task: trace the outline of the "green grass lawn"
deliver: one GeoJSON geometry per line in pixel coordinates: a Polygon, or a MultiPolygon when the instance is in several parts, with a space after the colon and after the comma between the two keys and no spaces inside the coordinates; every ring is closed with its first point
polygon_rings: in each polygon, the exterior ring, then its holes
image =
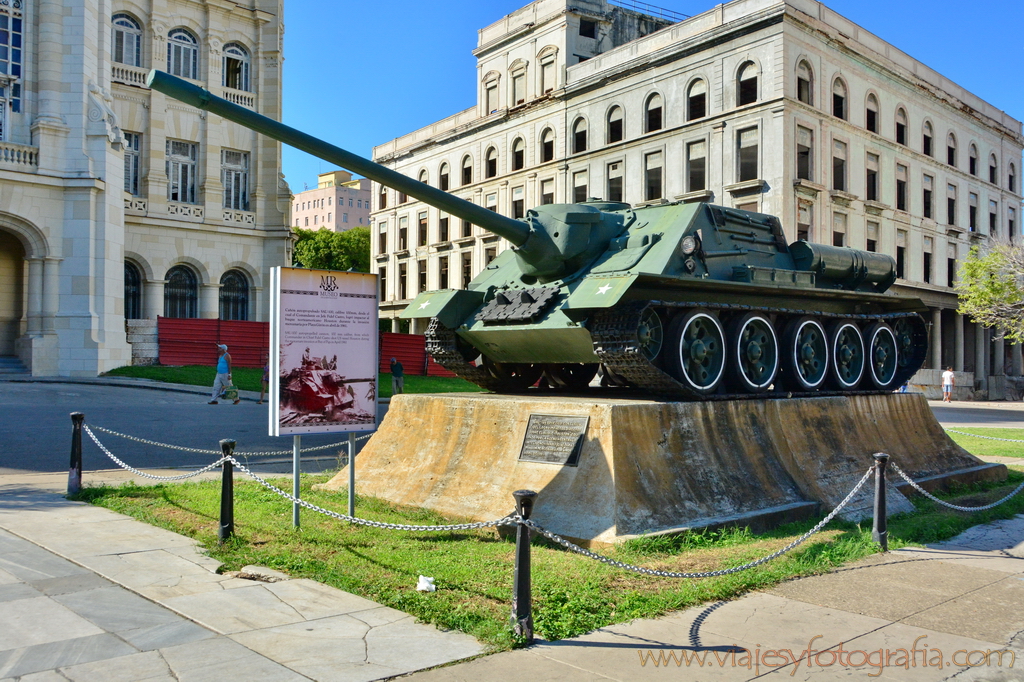
{"type": "MultiPolygon", "coordinates": [[[[1024,443],[1015,443],[976,438],[958,433],[951,433],[947,432],[950,438],[959,445],[973,454],[980,456],[999,456],[1024,458],[1024,443]]],[[[1024,429],[975,427],[967,428],[957,428],[955,430],[995,438],[1011,439],[1024,441],[1024,429]]]]}
{"type": "MultiPolygon", "coordinates": [[[[161,366],[128,366],[117,368],[106,373],[107,376],[119,376],[150,379],[164,382],[212,387],[215,376],[215,368],[211,366],[161,366]]],[[[459,378],[449,378],[405,375],[405,393],[476,392],[482,391],[479,386],[459,378]]],[[[262,369],[237,367],[233,368],[232,377],[237,387],[242,390],[259,391],[262,375],[262,369]]],[[[379,397],[388,397],[392,395],[390,373],[380,373],[379,378],[379,397]]]]}
{"type": "MultiPolygon", "coordinates": [[[[352,525],[304,509],[301,530],[291,528],[291,504],[250,480],[235,481],[235,538],[221,546],[216,539],[220,484],[215,482],[85,489],[79,498],[194,538],[229,571],[251,564],[263,565],[340,588],[410,613],[426,622],[467,632],[499,651],[517,646],[509,627],[514,545],[492,530],[453,532],[415,532],[383,530],[352,525]],[[432,594],[414,591],[418,575],[434,576],[438,590],[432,594]]],[[[652,617],[712,600],[726,599],[794,577],[823,572],[878,551],[870,536],[870,520],[860,525],[835,520],[798,549],[754,569],[711,579],[690,580],[649,577],[613,568],[536,539],[532,554],[535,627],[539,635],[552,640],[578,635],[608,624],[652,617]]],[[[738,565],[780,549],[813,525],[810,521],[787,525],[765,534],[734,530],[638,539],[604,553],[645,567],[674,571],[705,571],[738,565]]],[[[890,548],[945,540],[973,525],[1024,512],[1024,494],[991,511],[969,514],[948,511],[923,498],[915,499],[916,513],[889,518],[890,548]]],[[[460,522],[425,510],[401,508],[377,500],[359,497],[356,506],[359,517],[415,525],[460,522]]],[[[1024,473],[1012,470],[1008,482],[963,489],[949,497],[963,504],[979,505],[1003,496],[1024,478],[1024,473]]],[[[343,513],[348,505],[345,493],[312,491],[311,485],[326,479],[325,475],[303,477],[303,499],[343,513]]],[[[290,491],[290,481],[282,478],[276,485],[290,491]]]]}

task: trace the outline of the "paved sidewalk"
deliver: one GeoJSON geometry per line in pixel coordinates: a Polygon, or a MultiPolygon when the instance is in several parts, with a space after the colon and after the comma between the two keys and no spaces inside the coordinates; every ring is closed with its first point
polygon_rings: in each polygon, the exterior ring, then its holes
{"type": "Polygon", "coordinates": [[[481,654],[484,648],[472,637],[416,623],[410,615],[304,578],[265,582],[215,573],[219,563],[197,551],[194,541],[96,506],[67,501],[51,488],[60,479],[44,474],[33,481],[0,479],[0,680],[133,682],[139,680],[368,680],[385,678],[481,654]]]}

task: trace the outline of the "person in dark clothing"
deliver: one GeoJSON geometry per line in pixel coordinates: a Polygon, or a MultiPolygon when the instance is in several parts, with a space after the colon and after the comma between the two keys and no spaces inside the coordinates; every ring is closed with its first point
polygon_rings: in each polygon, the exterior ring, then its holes
{"type": "Polygon", "coordinates": [[[392,357],[390,363],[390,367],[392,378],[392,391],[393,395],[404,393],[404,370],[403,366],[396,358],[392,357]]]}

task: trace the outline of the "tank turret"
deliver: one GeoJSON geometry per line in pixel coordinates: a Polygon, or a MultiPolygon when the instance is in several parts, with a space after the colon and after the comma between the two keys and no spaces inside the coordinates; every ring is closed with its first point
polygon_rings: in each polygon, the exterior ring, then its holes
{"type": "Polygon", "coordinates": [[[512,219],[418,181],[215,96],[199,86],[154,70],[147,80],[150,87],[362,175],[507,239],[514,247],[498,256],[463,290],[422,291],[401,316],[430,320],[426,344],[437,363],[492,391],[518,391],[539,383],[552,389],[582,390],[602,368],[602,385],[639,388],[645,392],[685,399],[729,397],[816,395],[891,391],[909,380],[928,354],[922,301],[884,293],[896,281],[896,264],[888,255],[799,241],[789,245],[777,217],[702,203],[666,203],[641,206],[601,201],[536,206],[521,220],[512,219]]]}

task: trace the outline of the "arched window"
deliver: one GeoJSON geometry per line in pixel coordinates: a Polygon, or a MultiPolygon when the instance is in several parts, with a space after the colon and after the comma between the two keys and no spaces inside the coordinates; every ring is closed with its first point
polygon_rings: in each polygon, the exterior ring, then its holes
{"type": "Polygon", "coordinates": [[[170,31],[168,35],[168,53],[167,70],[171,75],[198,80],[198,40],[188,30],[177,28],[170,31]]]}
{"type": "Polygon", "coordinates": [[[758,98],[758,79],[757,66],[752,62],[745,62],[738,71],[737,82],[737,105],[740,106],[756,102],[758,98]]]}
{"type": "Polygon", "coordinates": [[[607,143],[614,143],[622,140],[624,135],[623,130],[623,109],[618,106],[613,106],[609,111],[607,119],[607,143]]]}
{"type": "Polygon", "coordinates": [[[495,178],[498,173],[498,155],[497,150],[493,147],[489,147],[485,154],[485,178],[495,178]]]}
{"type": "Polygon", "coordinates": [[[947,138],[947,164],[956,168],[957,162],[957,143],[955,135],[951,132],[950,132],[947,138]]]}
{"type": "Polygon", "coordinates": [[[877,97],[873,94],[869,94],[866,99],[865,128],[870,131],[875,133],[879,133],[879,122],[878,118],[879,108],[877,97]]]}
{"type": "Polygon", "coordinates": [[[115,62],[138,67],[142,66],[141,59],[141,46],[142,34],[141,25],[132,17],[123,13],[117,13],[112,18],[113,34],[112,38],[113,60],[115,62]]]}
{"type": "Polygon", "coordinates": [[[461,176],[461,184],[464,186],[473,183],[473,167],[472,158],[467,155],[462,159],[461,176]]]}
{"type": "Polygon", "coordinates": [[[933,143],[933,139],[934,135],[932,126],[930,122],[926,121],[923,125],[922,134],[922,152],[928,156],[934,156],[933,143]]]}
{"type": "Polygon", "coordinates": [[[901,145],[907,145],[907,140],[908,118],[905,110],[902,107],[897,109],[895,119],[896,142],[901,145]]]}
{"type": "Polygon", "coordinates": [[[517,138],[512,145],[512,164],[513,170],[522,170],[525,166],[525,144],[522,138],[517,138]]]}
{"type": "Polygon", "coordinates": [[[139,268],[126,260],[124,266],[124,314],[126,319],[142,319],[142,278],[139,268]]]}
{"type": "Polygon", "coordinates": [[[449,187],[449,166],[446,162],[441,164],[439,172],[439,190],[448,191],[449,187]]]}
{"type": "Polygon", "coordinates": [[[647,133],[659,130],[663,127],[662,106],[662,97],[656,93],[650,96],[647,100],[645,108],[645,131],[647,133]]]}
{"type": "Polygon", "coordinates": [[[164,289],[164,316],[170,318],[196,318],[198,314],[198,280],[196,274],[189,267],[182,265],[173,266],[167,273],[164,289]]]}
{"type": "Polygon", "coordinates": [[[807,61],[801,60],[797,67],[797,97],[798,101],[813,106],[813,73],[809,64],[807,61]]]}
{"type": "Polygon", "coordinates": [[[847,91],[845,84],[841,79],[837,78],[833,83],[832,92],[832,115],[843,120],[847,119],[847,109],[846,105],[847,91]]]}
{"type": "Polygon", "coordinates": [[[974,176],[978,176],[978,154],[976,146],[972,143],[969,148],[969,173],[974,176]]]}
{"type": "Polygon", "coordinates": [[[428,175],[427,171],[424,169],[420,171],[419,176],[419,180],[421,183],[428,184],[428,175]]]}
{"type": "Polygon", "coordinates": [[[378,210],[386,209],[388,205],[388,191],[386,187],[382,185],[379,189],[378,200],[378,210]]]}
{"type": "Polygon", "coordinates": [[[688,89],[687,98],[687,121],[703,118],[707,115],[707,86],[706,81],[702,79],[698,79],[693,82],[688,89]]]}
{"type": "Polygon", "coordinates": [[[543,131],[540,138],[540,152],[541,162],[546,162],[554,160],[554,144],[555,136],[553,131],[549,128],[543,131]]]}
{"type": "Polygon", "coordinates": [[[1016,178],[1015,165],[1012,163],[1009,164],[1008,181],[1008,190],[1015,193],[1017,192],[1016,183],[1016,178]]]}
{"type": "Polygon", "coordinates": [[[221,277],[219,299],[219,317],[223,320],[237,320],[244,321],[248,320],[249,288],[248,278],[239,270],[229,270],[221,277]]]}
{"type": "Polygon", "coordinates": [[[250,82],[250,57],[248,51],[242,46],[237,43],[228,43],[223,49],[223,86],[243,91],[251,91],[250,82]]]}
{"type": "Polygon", "coordinates": [[[587,121],[581,117],[574,122],[572,130],[573,154],[587,151],[587,121]]]}
{"type": "Polygon", "coordinates": [[[989,182],[992,184],[998,184],[998,163],[995,154],[990,155],[989,174],[989,182]]]}

